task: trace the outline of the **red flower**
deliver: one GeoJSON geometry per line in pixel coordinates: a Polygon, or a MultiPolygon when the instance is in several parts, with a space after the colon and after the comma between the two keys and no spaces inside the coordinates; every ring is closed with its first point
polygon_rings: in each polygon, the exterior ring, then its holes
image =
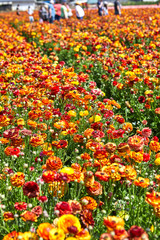
{"type": "Polygon", "coordinates": [[[142,227],[137,226],[133,225],[135,226],[132,226],[128,232],[130,237],[132,238],[135,237],[141,237],[144,232],[144,229],[140,228],[142,227]]]}
{"type": "Polygon", "coordinates": [[[26,182],[23,186],[23,194],[27,196],[29,197],[27,198],[33,198],[38,196],[39,194],[39,187],[37,183],[32,181],[28,182],[26,182]]]}
{"type": "Polygon", "coordinates": [[[39,196],[37,199],[41,202],[43,203],[48,201],[48,200],[47,196],[39,196]]]}
{"type": "Polygon", "coordinates": [[[28,209],[27,208],[27,203],[23,202],[16,202],[14,205],[15,209],[20,211],[28,209]]]}
{"type": "Polygon", "coordinates": [[[138,99],[139,103],[144,103],[145,101],[145,97],[144,96],[140,96],[138,99]]]}
{"type": "Polygon", "coordinates": [[[72,209],[69,203],[67,202],[61,202],[57,203],[54,209],[55,213],[59,216],[61,216],[65,214],[71,214],[72,213],[72,209]]]}

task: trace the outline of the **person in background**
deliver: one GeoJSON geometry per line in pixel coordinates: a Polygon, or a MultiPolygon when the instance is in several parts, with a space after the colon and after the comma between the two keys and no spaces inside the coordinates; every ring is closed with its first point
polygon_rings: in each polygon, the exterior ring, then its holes
{"type": "Polygon", "coordinates": [[[108,15],[108,3],[106,2],[104,2],[103,10],[104,14],[105,15],[103,16],[108,15]]]}
{"type": "Polygon", "coordinates": [[[98,10],[99,17],[100,16],[104,15],[103,14],[103,0],[98,0],[97,4],[98,10]]]}
{"type": "Polygon", "coordinates": [[[28,5],[28,10],[29,20],[31,23],[34,22],[33,11],[31,7],[29,6],[28,5]]]}
{"type": "Polygon", "coordinates": [[[66,4],[67,11],[68,17],[68,18],[72,16],[72,14],[73,16],[72,11],[68,4],[66,4]]]}
{"type": "Polygon", "coordinates": [[[85,14],[83,8],[81,7],[79,2],[76,2],[75,5],[76,15],[77,19],[82,20],[83,20],[83,18],[85,14]]]}
{"type": "Polygon", "coordinates": [[[61,14],[61,18],[64,19],[68,19],[68,15],[67,6],[66,0],[62,0],[61,14]]]}
{"type": "Polygon", "coordinates": [[[54,5],[55,11],[55,20],[60,21],[61,17],[61,7],[62,7],[61,3],[58,2],[60,1],[56,1],[54,5]]]}
{"type": "Polygon", "coordinates": [[[55,19],[55,10],[53,5],[52,2],[48,5],[48,17],[49,23],[53,23],[55,19]]]}
{"type": "Polygon", "coordinates": [[[115,15],[121,15],[121,5],[119,1],[120,0],[115,0],[114,5],[114,9],[115,15]]]}
{"type": "Polygon", "coordinates": [[[16,14],[19,15],[20,15],[19,9],[19,5],[18,3],[16,10],[16,14]]]}
{"type": "Polygon", "coordinates": [[[42,23],[43,21],[47,21],[48,19],[48,14],[46,8],[43,6],[41,6],[39,10],[39,18],[40,18],[39,22],[42,23]]]}

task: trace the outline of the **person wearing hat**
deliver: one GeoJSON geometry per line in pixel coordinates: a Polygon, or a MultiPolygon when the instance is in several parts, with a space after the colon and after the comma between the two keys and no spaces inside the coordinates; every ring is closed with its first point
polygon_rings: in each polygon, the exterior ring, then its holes
{"type": "Polygon", "coordinates": [[[85,14],[83,8],[81,7],[79,2],[76,2],[75,5],[76,15],[77,19],[82,20],[85,14]]]}

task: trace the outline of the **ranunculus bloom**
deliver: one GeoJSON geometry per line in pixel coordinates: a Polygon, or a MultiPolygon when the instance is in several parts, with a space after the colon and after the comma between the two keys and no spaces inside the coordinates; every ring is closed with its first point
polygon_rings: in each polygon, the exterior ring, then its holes
{"type": "Polygon", "coordinates": [[[81,197],[80,201],[82,205],[83,210],[88,209],[89,210],[93,210],[97,208],[97,204],[96,199],[95,201],[92,197],[88,196],[86,196],[82,198],[81,197]]]}
{"type": "Polygon", "coordinates": [[[38,226],[37,233],[39,236],[40,237],[44,239],[45,240],[49,240],[49,234],[50,230],[54,228],[50,223],[42,223],[38,226]]]}
{"type": "Polygon", "coordinates": [[[10,177],[10,181],[12,185],[16,187],[20,187],[24,185],[25,181],[25,177],[24,173],[20,172],[15,173],[13,176],[10,177]]]}
{"type": "Polygon", "coordinates": [[[50,156],[46,161],[46,166],[47,170],[55,170],[56,171],[60,169],[61,167],[62,169],[62,162],[60,158],[55,156],[50,156]]]}
{"type": "Polygon", "coordinates": [[[23,202],[16,202],[14,205],[15,209],[20,211],[28,209],[27,208],[27,203],[23,202]]]}
{"type": "MultiPolygon", "coordinates": [[[[144,229],[138,226],[135,226],[135,225],[131,227],[128,232],[130,238],[133,239],[135,238],[136,239],[140,237],[143,237],[141,236],[145,233],[144,229]]],[[[147,238],[143,238],[146,240],[147,240],[147,238]]]]}
{"type": "Polygon", "coordinates": [[[36,214],[30,211],[26,211],[20,215],[22,219],[22,220],[26,222],[27,221],[36,222],[37,221],[37,217],[36,214]]]}
{"type": "Polygon", "coordinates": [[[65,233],[69,233],[68,228],[73,226],[77,228],[78,232],[81,230],[81,225],[78,218],[76,216],[69,214],[65,214],[61,216],[58,220],[58,228],[62,229],[65,233]]]}
{"type": "Polygon", "coordinates": [[[152,151],[157,152],[160,150],[160,143],[156,141],[154,141],[152,140],[149,145],[149,147],[152,151]]]}
{"type": "Polygon", "coordinates": [[[150,128],[146,127],[147,128],[143,128],[142,131],[142,136],[145,137],[150,137],[151,133],[152,135],[152,130],[150,128]]]}
{"type": "Polygon", "coordinates": [[[63,230],[58,228],[52,228],[49,232],[49,240],[64,240],[65,238],[65,234],[63,230]]]}
{"type": "Polygon", "coordinates": [[[139,104],[140,103],[144,103],[145,101],[145,97],[143,96],[142,96],[138,97],[139,104]]]}
{"type": "Polygon", "coordinates": [[[3,240],[13,240],[11,239],[15,240],[13,239],[18,239],[18,237],[22,236],[22,233],[20,232],[12,231],[12,232],[4,236],[3,240]]]}
{"type": "Polygon", "coordinates": [[[145,197],[146,202],[154,207],[156,207],[160,205],[160,193],[158,192],[152,191],[151,193],[147,192],[146,195],[146,199],[145,197]]]}
{"type": "Polygon", "coordinates": [[[144,141],[143,137],[136,135],[133,136],[128,138],[128,144],[131,149],[135,151],[141,151],[144,145],[144,141]]]}
{"type": "Polygon", "coordinates": [[[14,220],[14,216],[12,212],[4,212],[3,215],[4,221],[14,220]]]}
{"type": "Polygon", "coordinates": [[[38,217],[42,214],[42,207],[40,206],[36,206],[30,211],[35,214],[36,214],[37,218],[38,217]]]}
{"type": "Polygon", "coordinates": [[[134,184],[137,186],[141,186],[139,187],[145,188],[149,186],[150,182],[148,178],[144,178],[140,177],[134,181],[134,184]]]}
{"type": "Polygon", "coordinates": [[[60,212],[58,214],[58,216],[61,216],[65,214],[71,214],[72,212],[72,210],[70,204],[67,202],[60,202],[58,203],[57,203],[54,209],[54,211],[60,212]]]}
{"type": "Polygon", "coordinates": [[[74,200],[69,200],[68,202],[71,207],[72,211],[72,215],[73,213],[74,215],[80,213],[82,209],[82,206],[78,201],[74,200]]]}
{"type": "Polygon", "coordinates": [[[38,197],[39,193],[39,187],[37,183],[32,181],[28,182],[26,182],[23,186],[23,194],[27,196],[29,197],[27,198],[31,198],[38,197]]]}
{"type": "Polygon", "coordinates": [[[99,182],[95,181],[94,181],[93,185],[89,187],[86,187],[87,192],[91,195],[98,196],[96,195],[101,195],[102,193],[102,186],[99,182]]]}
{"type": "Polygon", "coordinates": [[[104,224],[107,228],[109,232],[114,231],[116,229],[124,229],[124,225],[125,223],[123,219],[119,217],[113,216],[110,216],[106,217],[108,218],[104,217],[104,224]]]}

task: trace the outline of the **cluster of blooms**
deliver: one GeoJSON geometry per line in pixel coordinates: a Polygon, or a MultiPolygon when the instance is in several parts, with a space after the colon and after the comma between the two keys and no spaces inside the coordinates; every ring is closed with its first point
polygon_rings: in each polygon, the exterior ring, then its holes
{"type": "MultiPolygon", "coordinates": [[[[52,51],[51,58],[43,56],[41,50],[35,42],[29,43],[14,28],[7,24],[5,20],[0,20],[1,29],[0,44],[0,101],[0,129],[1,165],[0,181],[2,188],[0,199],[4,229],[9,229],[9,233],[4,232],[2,240],[19,239],[26,240],[30,239],[59,240],[82,240],[97,239],[122,240],[126,239],[133,240],[149,240],[148,235],[144,229],[132,223],[128,224],[130,230],[125,230],[123,218],[119,216],[110,216],[110,213],[120,215],[118,201],[124,198],[125,193],[128,197],[129,202],[122,201],[120,210],[125,210],[122,205],[130,205],[132,209],[133,193],[135,199],[139,201],[137,208],[145,218],[152,219],[147,224],[151,226],[156,216],[156,220],[160,217],[160,195],[159,191],[160,175],[156,173],[160,162],[160,142],[158,137],[153,135],[151,128],[147,126],[147,120],[138,129],[134,129],[134,125],[119,113],[121,105],[112,98],[105,97],[104,89],[100,89],[97,82],[92,79],[89,71],[80,71],[76,73],[73,67],[66,67],[64,61],[58,61],[58,57],[52,51]],[[104,226],[108,227],[105,233],[104,226]],[[111,211],[116,210],[116,214],[111,211]]],[[[55,39],[64,36],[60,41],[61,48],[68,44],[77,53],[81,47],[84,51],[83,56],[89,56],[94,63],[94,58],[102,63],[103,68],[114,77],[113,86],[119,86],[114,82],[120,80],[120,75],[113,71],[109,67],[115,59],[109,60],[106,55],[111,51],[119,52],[120,60],[125,58],[125,68],[129,63],[129,57],[122,56],[125,49],[118,40],[113,41],[104,36],[104,32],[96,27],[97,34],[90,32],[95,24],[95,20],[92,20],[90,31],[77,35],[77,31],[72,32],[72,36],[77,40],[82,37],[85,45],[76,45],[71,37],[67,40],[68,31],[66,27],[66,35],[55,33],[55,39]],[[95,43],[92,50],[98,53],[96,58],[83,47],[91,44],[90,40],[95,43]],[[102,44],[105,50],[100,52],[102,44]],[[107,51],[107,46],[112,47],[107,51]],[[103,45],[107,41],[108,45],[103,45]]],[[[49,34],[53,34],[53,30],[50,24],[37,25],[31,25],[27,24],[20,26],[21,31],[27,32],[27,26],[32,37],[35,37],[34,31],[39,27],[46,35],[46,42],[49,34]]],[[[134,91],[135,75],[132,79],[132,68],[126,75],[125,81],[134,81],[132,85],[134,91]]],[[[158,77],[156,66],[154,66],[156,76],[152,82],[156,84],[155,91],[159,89],[158,77]]],[[[153,69],[149,61],[154,59],[156,64],[158,52],[154,53],[148,61],[149,66],[153,69]]],[[[143,55],[139,48],[139,53],[134,55],[135,63],[143,55]]],[[[147,93],[147,99],[152,98],[153,89],[147,93]]],[[[147,55],[140,61],[144,68],[147,55]]],[[[138,101],[142,103],[146,101],[141,96],[138,101]]],[[[121,36],[126,33],[126,28],[122,30],[121,36]]],[[[155,23],[158,19],[155,14],[153,18],[155,23]]],[[[140,79],[146,70],[140,72],[140,79]]],[[[136,210],[135,220],[139,221],[136,210]]],[[[85,21],[81,27],[85,29],[85,21]]],[[[79,56],[74,55],[77,62],[79,56]]],[[[158,107],[155,114],[159,114],[158,107]]],[[[123,69],[118,68],[122,74],[123,69]]],[[[129,101],[127,106],[131,109],[129,101]]],[[[154,39],[158,38],[156,33],[154,39]]],[[[125,213],[124,218],[127,222],[125,213]]]]}
{"type": "MultiPolygon", "coordinates": [[[[159,50],[159,16],[160,12],[159,8],[147,9],[139,9],[129,10],[123,13],[124,17],[116,21],[113,13],[109,18],[97,20],[97,11],[92,11],[92,16],[89,21],[77,22],[74,17],[63,23],[61,27],[61,34],[59,30],[60,27],[57,21],[54,25],[34,23],[31,28],[28,23],[24,22],[25,17],[20,19],[24,24],[19,26],[19,31],[21,31],[40,46],[41,50],[49,55],[50,59],[56,59],[65,60],[66,65],[74,66],[77,71],[87,73],[92,80],[96,80],[108,97],[112,96],[116,101],[122,99],[122,107],[119,113],[124,115],[126,106],[129,120],[137,123],[145,117],[150,127],[155,131],[159,126],[158,117],[160,113],[160,105],[159,84],[160,72],[158,68],[160,55],[159,50]],[[152,111],[152,122],[149,116],[152,111]],[[130,112],[135,114],[130,116],[130,112]]],[[[10,16],[10,21],[17,23],[15,16],[10,16]]],[[[101,94],[98,90],[96,94],[101,94]]]]}

